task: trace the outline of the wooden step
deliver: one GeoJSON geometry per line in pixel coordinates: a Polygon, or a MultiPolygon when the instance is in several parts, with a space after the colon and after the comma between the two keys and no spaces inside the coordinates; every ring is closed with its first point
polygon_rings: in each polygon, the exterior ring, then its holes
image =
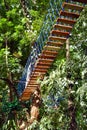
{"type": "Polygon", "coordinates": [[[30,94],[28,95],[30,95],[34,93],[36,89],[30,90],[27,89],[24,93],[24,95],[30,94]]]}
{"type": "Polygon", "coordinates": [[[61,46],[64,44],[62,42],[58,42],[48,41],[47,44],[48,45],[61,46]]]}
{"type": "Polygon", "coordinates": [[[56,57],[56,55],[51,55],[43,54],[39,56],[41,57],[39,58],[45,58],[43,59],[47,58],[45,59],[49,58],[47,59],[52,59],[56,57]]]}
{"type": "Polygon", "coordinates": [[[79,5],[69,3],[65,2],[63,4],[63,8],[71,9],[80,11],[85,7],[83,7],[79,5]]]}
{"type": "Polygon", "coordinates": [[[29,82],[28,86],[29,85],[40,85],[38,83],[34,82],[29,82]]]}
{"type": "Polygon", "coordinates": [[[34,85],[36,84],[30,85],[30,84],[26,87],[30,88],[30,87],[34,88],[32,87],[36,88],[40,85],[34,85]]]}
{"type": "Polygon", "coordinates": [[[51,66],[48,65],[47,67],[46,65],[44,66],[38,65],[34,68],[41,69],[47,69],[51,66]]]}
{"type": "MultiPolygon", "coordinates": [[[[21,97],[23,97],[29,98],[33,92],[29,92],[27,93],[23,93],[21,97]]],[[[23,99],[24,98],[22,98],[22,99],[23,99]]]]}
{"type": "Polygon", "coordinates": [[[57,30],[53,30],[51,31],[52,35],[56,35],[59,36],[57,35],[61,36],[65,36],[65,37],[69,36],[69,32],[66,32],[57,30]]]}
{"type": "Polygon", "coordinates": [[[47,69],[35,69],[35,72],[41,72],[39,73],[43,72],[45,73],[46,71],[47,73],[47,69]]]}
{"type": "Polygon", "coordinates": [[[30,76],[41,76],[41,73],[33,71],[30,76]]]}
{"type": "Polygon", "coordinates": [[[50,63],[54,61],[55,60],[51,59],[47,59],[39,58],[37,62],[37,63],[40,62],[44,62],[47,63],[45,62],[50,63]]]}
{"type": "Polygon", "coordinates": [[[49,38],[47,39],[57,41],[65,42],[67,38],[59,37],[53,36],[49,36],[49,38]]]}
{"type": "MultiPolygon", "coordinates": [[[[68,26],[59,24],[55,24],[54,27],[55,28],[60,29],[58,30],[62,29],[61,30],[71,31],[72,30],[72,26],[68,26]]],[[[64,40],[66,40],[65,38],[64,40]]]]}
{"type": "Polygon", "coordinates": [[[37,76],[44,75],[46,73],[44,72],[36,72],[34,69],[34,72],[32,72],[31,76],[37,76]]]}
{"type": "Polygon", "coordinates": [[[40,77],[32,77],[34,76],[30,77],[30,79],[35,80],[36,80],[40,77]]]}
{"type": "Polygon", "coordinates": [[[49,63],[42,62],[38,62],[37,65],[42,65],[40,66],[44,65],[45,66],[53,64],[51,63],[47,62],[49,63]]]}
{"type": "Polygon", "coordinates": [[[36,80],[37,82],[38,79],[42,80],[44,76],[44,75],[39,76],[35,77],[35,75],[33,75],[30,77],[32,80],[36,80]]]}
{"type": "MultiPolygon", "coordinates": [[[[35,66],[39,65],[44,66],[42,65],[46,66],[51,65],[53,61],[53,58],[52,57],[49,59],[52,59],[52,61],[49,61],[48,63],[47,58],[43,60],[39,60],[35,65],[35,66]],[[46,63],[46,61],[47,61],[47,62],[46,63]]],[[[38,74],[38,76],[39,76],[39,75],[38,74]]]]}
{"type": "Polygon", "coordinates": [[[65,23],[64,24],[74,25],[76,22],[76,20],[71,20],[63,18],[59,18],[58,17],[57,22],[65,23]]]}
{"type": "Polygon", "coordinates": [[[37,82],[37,80],[32,80],[34,79],[30,78],[29,82],[37,82]]]}
{"type": "Polygon", "coordinates": [[[32,76],[36,78],[41,75],[39,73],[33,74],[35,72],[31,72],[33,73],[30,75],[30,79],[32,76]]]}
{"type": "Polygon", "coordinates": [[[74,0],[72,1],[84,3],[86,4],[87,2],[87,0],[74,0]]]}
{"type": "Polygon", "coordinates": [[[29,100],[30,96],[31,98],[31,93],[30,95],[25,95],[21,97],[20,97],[19,101],[25,101],[29,100]]]}
{"type": "Polygon", "coordinates": [[[31,78],[32,80],[36,80],[41,79],[42,80],[44,76],[40,76],[39,78],[39,76],[36,78],[32,76],[31,78]]]}
{"type": "Polygon", "coordinates": [[[27,87],[26,89],[25,87],[24,93],[30,93],[35,91],[37,87],[27,87]]]}
{"type": "Polygon", "coordinates": [[[62,11],[61,9],[60,14],[62,16],[73,18],[78,18],[80,15],[76,13],[66,11],[62,11]]]}
{"type": "Polygon", "coordinates": [[[25,97],[25,96],[20,97],[19,100],[20,101],[24,101],[29,100],[29,99],[31,95],[29,95],[25,97]]]}
{"type": "Polygon", "coordinates": [[[45,44],[44,49],[49,50],[59,50],[60,48],[61,47],[51,46],[46,46],[45,44]]]}
{"type": "Polygon", "coordinates": [[[24,93],[20,96],[23,97],[30,97],[31,95],[35,90],[34,90],[27,92],[22,92],[24,93]]]}
{"type": "Polygon", "coordinates": [[[59,53],[56,51],[44,50],[43,49],[42,54],[44,54],[51,55],[49,54],[53,55],[57,55],[59,53]]]}
{"type": "Polygon", "coordinates": [[[41,77],[33,75],[29,77],[33,80],[36,80],[41,77]]]}
{"type": "Polygon", "coordinates": [[[38,83],[30,81],[28,85],[40,85],[38,83]]]}
{"type": "Polygon", "coordinates": [[[30,74],[30,79],[35,80],[36,80],[41,76],[37,75],[33,75],[31,76],[30,74]]]}

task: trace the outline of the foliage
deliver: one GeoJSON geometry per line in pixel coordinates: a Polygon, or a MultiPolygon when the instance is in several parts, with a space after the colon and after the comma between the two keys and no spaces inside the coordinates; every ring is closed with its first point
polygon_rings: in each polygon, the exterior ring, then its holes
{"type": "MultiPolygon", "coordinates": [[[[25,5],[28,13],[27,18],[23,13],[23,8],[21,5],[21,1],[15,0],[1,0],[0,3],[0,47],[0,123],[1,128],[3,123],[3,129],[12,129],[11,124],[14,124],[15,122],[13,118],[11,122],[8,118],[9,117],[9,113],[15,109],[18,111],[20,118],[21,116],[20,112],[25,116],[24,112],[25,113],[23,110],[28,107],[25,105],[24,104],[24,108],[23,108],[23,103],[19,103],[16,99],[16,95],[13,93],[14,100],[12,102],[8,101],[10,100],[10,88],[9,83],[15,87],[17,90],[17,85],[22,72],[29,54],[31,50],[31,46],[32,44],[35,40],[38,34],[44,18],[45,10],[48,4],[45,5],[46,2],[47,4],[49,0],[47,2],[47,0],[43,2],[39,3],[39,1],[33,1],[28,0],[25,5]]],[[[28,110],[30,105],[29,104],[28,108],[28,110]]],[[[18,118],[19,120],[21,119],[19,118],[18,118]]]]}
{"type": "MultiPolygon", "coordinates": [[[[40,110],[40,118],[39,122],[35,122],[29,126],[29,130],[68,130],[70,120],[68,108],[68,104],[69,92],[67,87],[69,83],[73,86],[71,93],[74,98],[74,104],[76,108],[76,119],[79,130],[86,130],[87,128],[87,72],[87,18],[87,6],[86,6],[72,32],[70,39],[70,59],[68,63],[66,63],[65,50],[65,46],[63,47],[51,68],[42,82],[41,80],[42,91],[41,89],[42,95],[42,104],[40,110]],[[70,78],[71,79],[67,80],[67,70],[69,70],[70,78]]],[[[46,9],[48,5],[49,0],[43,0],[45,1],[37,0],[32,1],[28,0],[27,3],[27,9],[29,13],[28,17],[23,16],[23,10],[18,0],[7,0],[8,9],[3,0],[1,0],[0,3],[0,59],[0,78],[5,78],[9,79],[9,74],[16,89],[18,80],[22,72],[28,56],[31,50],[31,46],[33,42],[34,42],[38,35],[44,19],[44,14],[46,13],[46,9]],[[29,27],[26,26],[28,21],[29,27]]],[[[26,111],[30,110],[30,102],[23,103],[19,103],[16,99],[16,94],[13,95],[15,100],[11,102],[9,101],[10,93],[9,83],[4,80],[0,79],[0,125],[2,130],[19,129],[14,118],[10,118],[14,109],[15,109],[18,115],[17,115],[18,122],[22,119],[27,122],[26,115],[26,111]]]]}

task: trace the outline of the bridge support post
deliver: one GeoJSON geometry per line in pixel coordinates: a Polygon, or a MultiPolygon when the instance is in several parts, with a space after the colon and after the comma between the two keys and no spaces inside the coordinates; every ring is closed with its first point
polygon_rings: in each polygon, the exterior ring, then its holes
{"type": "Polygon", "coordinates": [[[31,124],[35,121],[33,120],[38,120],[39,118],[39,108],[41,103],[41,99],[40,86],[38,86],[38,87],[35,91],[33,95],[32,103],[31,107],[30,116],[31,114],[30,123],[31,124]]]}

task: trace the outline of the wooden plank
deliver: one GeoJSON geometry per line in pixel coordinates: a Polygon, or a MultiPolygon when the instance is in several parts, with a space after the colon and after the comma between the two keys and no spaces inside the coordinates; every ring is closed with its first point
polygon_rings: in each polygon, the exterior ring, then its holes
{"type": "Polygon", "coordinates": [[[47,69],[35,69],[35,72],[41,72],[39,73],[43,72],[45,73],[46,71],[47,73],[47,69]]]}
{"type": "Polygon", "coordinates": [[[59,53],[56,51],[44,50],[43,49],[42,54],[46,53],[44,54],[51,55],[49,54],[53,55],[57,55],[59,53]]]}
{"type": "Polygon", "coordinates": [[[72,1],[84,3],[87,4],[87,0],[74,0],[72,1]]]}
{"type": "Polygon", "coordinates": [[[36,90],[37,87],[33,86],[35,87],[29,87],[25,88],[24,93],[28,93],[36,90]]]}
{"type": "Polygon", "coordinates": [[[61,36],[65,36],[65,37],[69,36],[69,32],[66,32],[57,30],[53,30],[50,32],[54,35],[55,35],[59,36],[57,35],[61,36]]]}
{"type": "Polygon", "coordinates": [[[80,11],[85,7],[83,7],[79,5],[69,3],[65,2],[63,4],[63,8],[71,9],[80,11]]]}
{"type": "Polygon", "coordinates": [[[74,18],[78,18],[80,15],[77,13],[70,12],[66,11],[62,11],[61,9],[60,14],[61,15],[67,17],[74,18]]]}
{"type": "Polygon", "coordinates": [[[59,37],[53,36],[49,36],[49,38],[47,39],[57,41],[66,42],[66,39],[68,38],[59,37]]]}
{"type": "Polygon", "coordinates": [[[76,22],[76,20],[71,20],[63,18],[59,18],[58,17],[57,22],[60,22],[66,24],[74,25],[76,22]]]}
{"type": "Polygon", "coordinates": [[[52,59],[56,57],[56,55],[51,55],[44,54],[40,55],[40,58],[44,58],[45,60],[45,58],[52,59]]]}
{"type": "Polygon", "coordinates": [[[31,75],[32,77],[32,75],[35,76],[40,76],[41,74],[41,73],[33,71],[31,75]]]}
{"type": "Polygon", "coordinates": [[[46,59],[40,58],[39,57],[38,62],[44,62],[47,63],[45,62],[49,63],[55,61],[52,59],[46,59]]]}
{"type": "Polygon", "coordinates": [[[29,82],[28,86],[29,85],[40,85],[38,83],[34,82],[29,82]]]}
{"type": "Polygon", "coordinates": [[[24,93],[23,93],[22,97],[30,97],[31,95],[34,91],[32,92],[30,92],[26,93],[28,92],[24,93]]]}
{"type": "MultiPolygon", "coordinates": [[[[54,27],[55,28],[63,30],[70,31],[72,30],[72,26],[68,26],[59,24],[55,24],[54,27]]],[[[65,38],[65,40],[66,40],[66,39],[65,38]]]]}
{"type": "Polygon", "coordinates": [[[28,88],[32,87],[36,87],[36,88],[40,85],[34,85],[36,84],[30,85],[30,84],[26,87],[28,88]]]}
{"type": "Polygon", "coordinates": [[[30,94],[34,92],[29,92],[27,93],[23,92],[22,96],[19,98],[23,97],[27,97],[25,96],[29,97],[32,95],[30,94]]]}
{"type": "Polygon", "coordinates": [[[29,100],[30,97],[29,96],[27,97],[23,96],[19,98],[19,101],[24,101],[29,100]]]}
{"type": "Polygon", "coordinates": [[[61,47],[50,46],[46,46],[45,44],[44,49],[51,50],[59,50],[60,48],[61,47]]]}
{"type": "Polygon", "coordinates": [[[36,75],[32,74],[34,75],[30,75],[30,78],[34,79],[38,79],[40,76],[41,75],[36,75]]]}
{"type": "Polygon", "coordinates": [[[31,79],[32,77],[32,80],[38,80],[38,79],[42,80],[44,76],[45,75],[40,75],[42,76],[39,76],[35,79],[32,75],[31,79]]]}
{"type": "Polygon", "coordinates": [[[34,68],[41,69],[47,69],[51,66],[44,66],[38,65],[34,68]]]}
{"type": "Polygon", "coordinates": [[[35,70],[34,70],[31,75],[40,76],[44,73],[39,72],[35,72],[35,70]]]}
{"type": "Polygon", "coordinates": [[[30,77],[32,80],[36,80],[40,77],[32,77],[34,76],[30,77]]]}
{"type": "Polygon", "coordinates": [[[39,76],[36,78],[32,76],[31,77],[30,81],[31,80],[36,80],[37,81],[39,79],[43,79],[43,78],[42,74],[41,76],[39,76]]]}
{"type": "Polygon", "coordinates": [[[64,43],[60,42],[48,41],[47,44],[50,45],[58,46],[62,46],[63,44],[64,43]]]}
{"type": "Polygon", "coordinates": [[[36,82],[37,84],[37,80],[33,80],[32,78],[28,81],[31,82],[36,82]]]}
{"type": "Polygon", "coordinates": [[[32,72],[32,73],[31,77],[33,75],[37,76],[38,74],[40,76],[45,74],[45,72],[34,72],[36,71],[32,72]]]}
{"type": "Polygon", "coordinates": [[[37,65],[44,65],[45,66],[53,64],[52,63],[51,61],[51,63],[47,62],[49,63],[42,62],[38,62],[37,65]]]}

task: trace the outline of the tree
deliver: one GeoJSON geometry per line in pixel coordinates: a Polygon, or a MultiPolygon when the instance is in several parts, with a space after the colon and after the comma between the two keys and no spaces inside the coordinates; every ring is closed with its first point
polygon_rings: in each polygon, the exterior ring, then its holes
{"type": "MultiPolygon", "coordinates": [[[[19,80],[29,54],[31,50],[31,46],[34,41],[35,40],[40,29],[40,24],[41,26],[44,17],[44,13],[40,14],[42,13],[35,7],[39,4],[37,2],[28,0],[29,1],[24,0],[24,4],[22,0],[18,1],[19,0],[1,0],[0,3],[0,46],[0,73],[1,71],[0,80],[0,102],[1,100],[0,109],[0,120],[2,120],[1,127],[3,122],[4,123],[6,123],[2,126],[8,125],[7,123],[10,118],[9,114],[10,115],[12,115],[14,111],[15,108],[17,112],[18,107],[23,110],[26,108],[26,105],[23,105],[23,103],[20,104],[16,99],[18,98],[17,87],[19,80]],[[39,21],[39,24],[36,24],[37,21],[39,21]]],[[[43,5],[42,3],[41,8],[43,5]]],[[[11,126],[8,126],[8,127],[9,128],[11,126]]],[[[26,112],[23,113],[26,114],[26,112]]],[[[29,110],[29,105],[28,108],[29,110]]]]}

